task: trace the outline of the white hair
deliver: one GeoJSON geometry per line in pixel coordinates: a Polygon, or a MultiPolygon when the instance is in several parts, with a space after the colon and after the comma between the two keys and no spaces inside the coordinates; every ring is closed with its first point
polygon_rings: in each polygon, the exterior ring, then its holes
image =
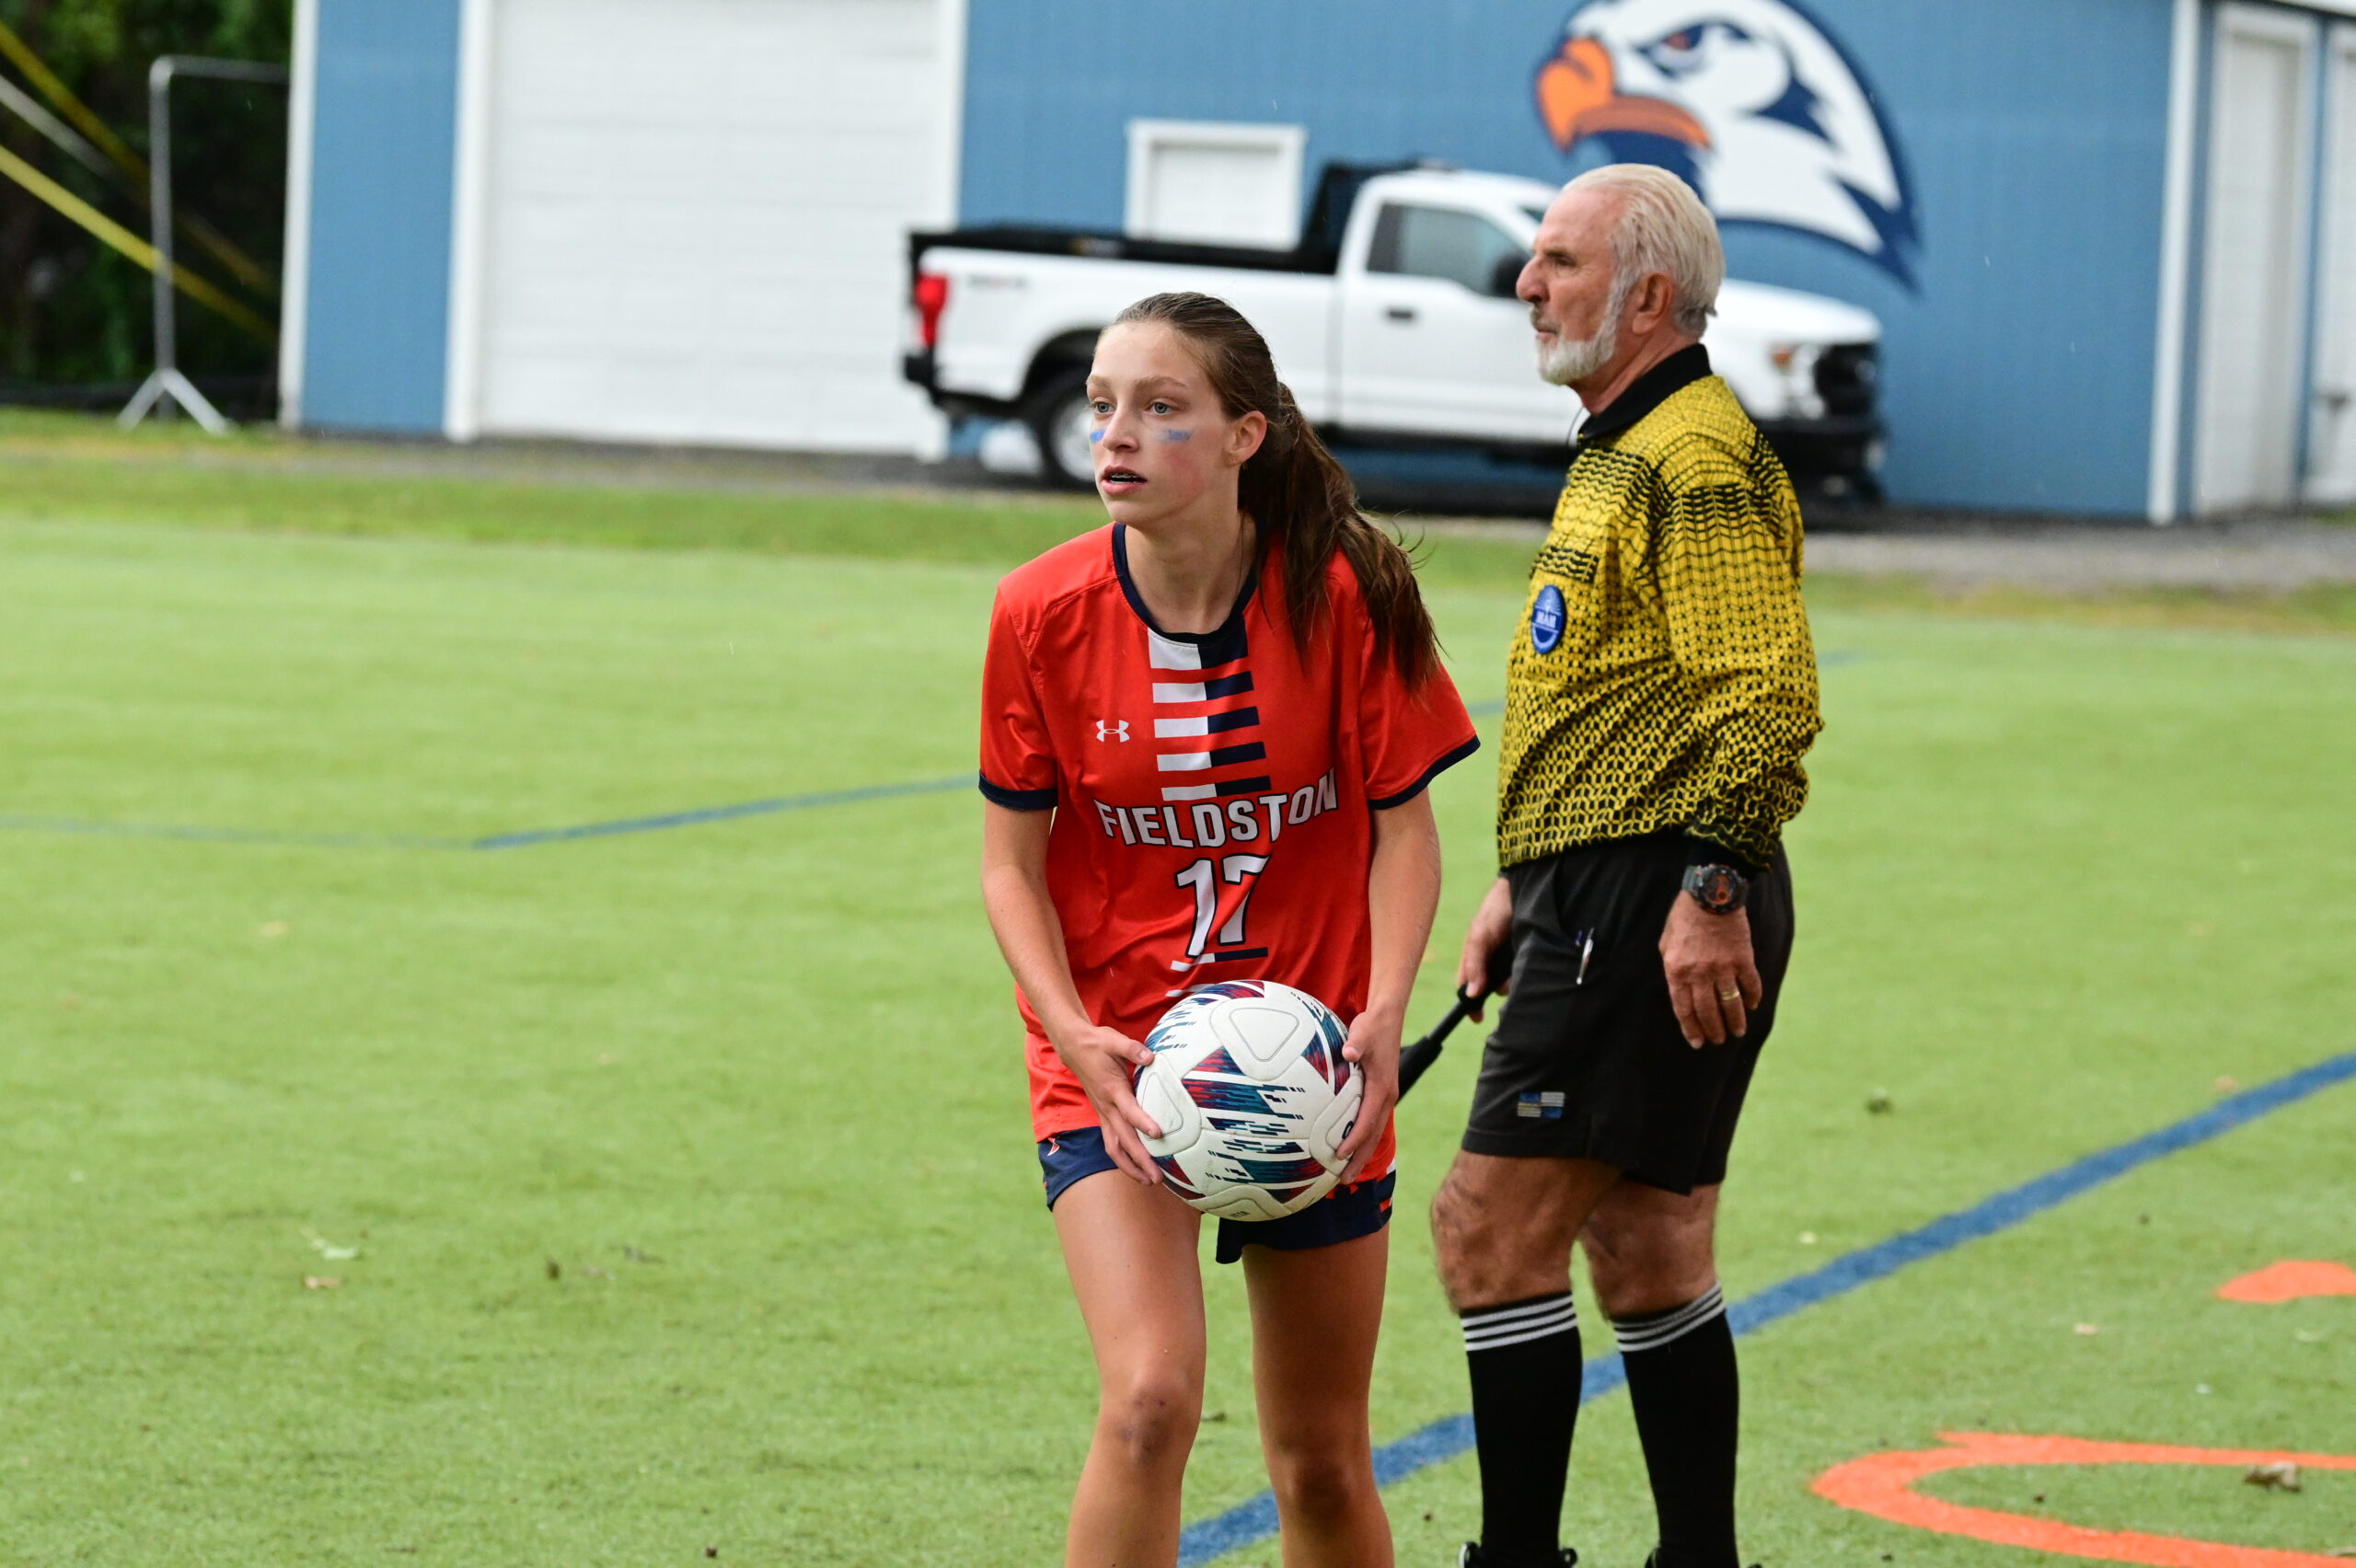
{"type": "Polygon", "coordinates": [[[1628,294],[1644,276],[1656,272],[1667,275],[1673,291],[1672,323],[1678,330],[1700,337],[1713,314],[1725,271],[1724,255],[1715,219],[1690,186],[1672,172],[1657,166],[1623,163],[1596,167],[1571,180],[1565,190],[1605,190],[1622,192],[1625,201],[1611,236],[1615,269],[1610,319],[1615,322],[1628,294]]]}

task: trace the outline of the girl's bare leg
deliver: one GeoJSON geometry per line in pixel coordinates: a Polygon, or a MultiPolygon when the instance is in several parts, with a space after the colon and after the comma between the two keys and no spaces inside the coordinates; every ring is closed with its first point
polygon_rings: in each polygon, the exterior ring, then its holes
{"type": "Polygon", "coordinates": [[[1280,1518],[1284,1568],[1392,1568],[1392,1543],[1371,1468],[1368,1399],[1386,1282],[1388,1233],[1381,1231],[1346,1242],[1299,1252],[1253,1246],[1243,1253],[1253,1325],[1253,1366],[1264,1449],[1280,1518]]]}
{"type": "Polygon", "coordinates": [[[1200,1420],[1206,1343],[1198,1246],[1200,1216],[1160,1186],[1146,1188],[1116,1171],[1086,1177],[1062,1193],[1052,1213],[1098,1367],[1102,1395],[1094,1433],[1074,1501],[1068,1533],[1066,1568],[1169,1568],[1177,1558],[1183,1473],[1200,1420]]]}

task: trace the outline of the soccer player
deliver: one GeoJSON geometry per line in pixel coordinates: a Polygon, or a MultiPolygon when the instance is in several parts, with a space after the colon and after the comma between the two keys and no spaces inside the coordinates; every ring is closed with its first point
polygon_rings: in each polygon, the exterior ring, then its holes
{"type": "Polygon", "coordinates": [[[1183,1472],[1199,1419],[1206,1343],[1196,1212],[1162,1187],[1141,1136],[1160,1134],[1130,1092],[1150,1026],[1189,987],[1225,979],[1274,979],[1315,996],[1345,1019],[1365,1093],[1334,1193],[1282,1220],[1218,1223],[1218,1259],[1245,1264],[1264,1449],[1291,1568],[1387,1568],[1393,1555],[1371,1467],[1367,1396],[1384,1289],[1394,1141],[1391,1124],[1403,1013],[1438,899],[1441,856],[1426,786],[1477,747],[1403,551],[1358,514],[1350,481],[1299,413],[1258,333],[1224,301],[1182,293],[1140,300],[1100,337],[1089,382],[1097,484],[1112,524],[1051,550],[1003,580],[993,609],[982,693],[983,893],[1025,1020],[1034,1127],[1050,1209],[1099,1368],[1102,1401],[1068,1528],[1069,1568],[1175,1562],[1183,1472]]]}
{"type": "Polygon", "coordinates": [[[1552,1568],[1572,1558],[1556,1538],[1583,1368],[1568,1261],[1577,1238],[1622,1355],[1661,1532],[1651,1568],[1734,1568],[1738,1377],[1712,1251],[1717,1197],[1747,1085],[1771,1027],[1793,940],[1793,890],[1780,836],[1807,797],[1801,758],[1819,727],[1815,662],[1800,588],[1802,520],[1787,477],[1699,343],[1724,271],[1715,220],[1685,183],[1661,167],[1616,164],[1582,174],[1549,206],[1518,289],[1537,329],[1540,373],[1576,390],[1588,411],[1508,661],[1498,811],[1499,876],[1465,939],[1458,978],[1477,991],[1500,947],[1513,951],[1509,997],[1486,1051],[1462,1147],[1433,1204],[1438,1258],[1468,1352],[1482,1491],[1483,1539],[1463,1551],[1467,1568],[1552,1568]]]}

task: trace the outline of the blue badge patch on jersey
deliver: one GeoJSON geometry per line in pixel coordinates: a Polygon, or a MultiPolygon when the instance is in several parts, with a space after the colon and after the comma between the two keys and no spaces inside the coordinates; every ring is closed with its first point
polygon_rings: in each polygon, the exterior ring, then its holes
{"type": "Polygon", "coordinates": [[[1556,585],[1547,584],[1542,588],[1531,607],[1530,618],[1530,640],[1534,651],[1541,655],[1551,653],[1558,645],[1565,630],[1566,617],[1564,596],[1556,585]]]}

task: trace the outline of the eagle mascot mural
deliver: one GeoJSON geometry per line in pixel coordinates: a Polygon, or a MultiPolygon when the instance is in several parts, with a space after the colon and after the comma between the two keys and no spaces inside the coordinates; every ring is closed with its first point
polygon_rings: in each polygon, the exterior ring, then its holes
{"type": "Polygon", "coordinates": [[[1821,28],[1786,0],[1594,0],[1571,13],[1559,51],[1540,66],[1535,84],[1537,106],[1547,133],[1565,154],[1593,139],[1616,160],[1661,164],[1684,177],[1720,221],[1772,225],[1819,236],[1858,253],[1911,288],[1919,240],[1913,191],[1888,127],[1854,66],[1821,28]]]}

